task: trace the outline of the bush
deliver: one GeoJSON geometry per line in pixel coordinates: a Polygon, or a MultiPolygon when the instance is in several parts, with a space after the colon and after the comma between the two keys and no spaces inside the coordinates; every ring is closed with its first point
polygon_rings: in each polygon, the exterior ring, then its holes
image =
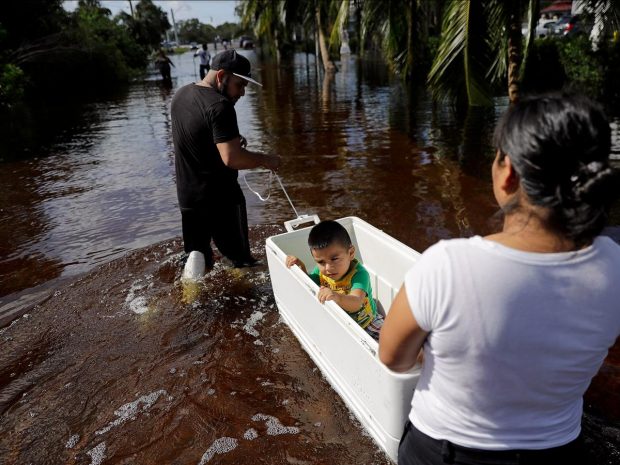
{"type": "Polygon", "coordinates": [[[604,68],[605,57],[600,53],[593,52],[591,43],[588,37],[584,35],[581,35],[576,37],[557,41],[560,59],[562,65],[567,78],[567,87],[571,90],[578,91],[596,99],[600,99],[603,93],[605,77],[604,68]]]}
{"type": "Polygon", "coordinates": [[[22,69],[15,65],[11,64],[0,65],[0,106],[9,107],[22,99],[24,93],[25,75],[22,69]]]}
{"type": "Polygon", "coordinates": [[[593,51],[590,40],[586,35],[569,38],[545,38],[536,40],[532,50],[522,84],[522,91],[529,93],[538,93],[562,89],[579,92],[606,103],[609,109],[616,113],[620,103],[620,88],[617,83],[620,82],[620,43],[614,42],[603,42],[598,51],[593,51]]]}

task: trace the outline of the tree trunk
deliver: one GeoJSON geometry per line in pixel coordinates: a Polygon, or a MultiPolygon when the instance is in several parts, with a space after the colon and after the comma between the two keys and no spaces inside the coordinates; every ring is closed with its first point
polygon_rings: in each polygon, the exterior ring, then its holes
{"type": "Polygon", "coordinates": [[[335,72],[335,67],[334,63],[330,59],[325,36],[322,28],[321,21],[320,9],[317,5],[316,12],[316,24],[318,33],[318,37],[321,55],[322,60],[325,72],[335,72]]]}
{"type": "Polygon", "coordinates": [[[416,13],[416,0],[409,0],[409,7],[407,10],[407,54],[405,68],[405,77],[409,80],[412,78],[416,52],[415,48],[416,46],[414,18],[416,13]]]}
{"type": "Polygon", "coordinates": [[[508,38],[508,90],[509,100],[511,104],[517,103],[519,99],[520,84],[519,79],[519,73],[522,57],[522,45],[521,28],[518,16],[513,15],[510,22],[508,38]]]}
{"type": "Polygon", "coordinates": [[[274,33],[274,42],[275,50],[276,62],[279,66],[281,59],[280,45],[279,36],[279,32],[277,28],[276,29],[274,33]]]}
{"type": "Polygon", "coordinates": [[[318,86],[320,75],[320,61],[319,57],[320,53],[319,48],[319,38],[318,33],[315,26],[314,36],[315,48],[315,64],[316,70],[317,84],[318,86]]]}

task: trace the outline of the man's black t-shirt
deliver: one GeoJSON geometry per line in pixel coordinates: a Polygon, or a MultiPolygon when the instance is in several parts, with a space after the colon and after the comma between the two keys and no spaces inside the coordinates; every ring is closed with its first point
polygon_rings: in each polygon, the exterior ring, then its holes
{"type": "Polygon", "coordinates": [[[239,132],[233,103],[225,97],[212,88],[197,85],[193,83],[183,87],[177,91],[171,103],[172,135],[174,145],[176,178],[178,199],[181,209],[201,208],[212,204],[215,196],[217,202],[225,202],[228,196],[236,196],[240,190],[237,180],[237,170],[228,168],[223,162],[215,144],[239,138],[239,132]]]}

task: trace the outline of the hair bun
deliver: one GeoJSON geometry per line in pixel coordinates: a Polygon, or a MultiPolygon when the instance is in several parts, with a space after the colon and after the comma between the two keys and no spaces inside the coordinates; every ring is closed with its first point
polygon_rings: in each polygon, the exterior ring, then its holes
{"type": "Polygon", "coordinates": [[[620,190],[620,172],[607,164],[599,161],[595,161],[585,164],[581,164],[574,175],[570,179],[573,186],[573,192],[576,200],[588,203],[597,203],[614,194],[620,190]]]}

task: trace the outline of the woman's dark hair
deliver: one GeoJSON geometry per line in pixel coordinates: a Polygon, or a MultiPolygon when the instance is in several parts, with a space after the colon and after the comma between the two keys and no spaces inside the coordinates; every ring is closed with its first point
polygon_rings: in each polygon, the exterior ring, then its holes
{"type": "Polygon", "coordinates": [[[308,239],[308,244],[311,249],[323,249],[335,243],[341,245],[348,250],[351,247],[352,243],[349,235],[345,228],[338,222],[331,220],[327,220],[321,222],[314,226],[310,232],[308,239]]]}
{"type": "Polygon", "coordinates": [[[532,204],[546,208],[549,214],[544,220],[548,227],[571,239],[578,245],[588,244],[605,227],[610,206],[620,192],[619,172],[609,165],[611,141],[610,126],[600,106],[583,96],[564,94],[549,94],[524,99],[510,108],[498,123],[495,133],[495,143],[501,160],[508,155],[520,180],[520,185],[532,204]]]}

